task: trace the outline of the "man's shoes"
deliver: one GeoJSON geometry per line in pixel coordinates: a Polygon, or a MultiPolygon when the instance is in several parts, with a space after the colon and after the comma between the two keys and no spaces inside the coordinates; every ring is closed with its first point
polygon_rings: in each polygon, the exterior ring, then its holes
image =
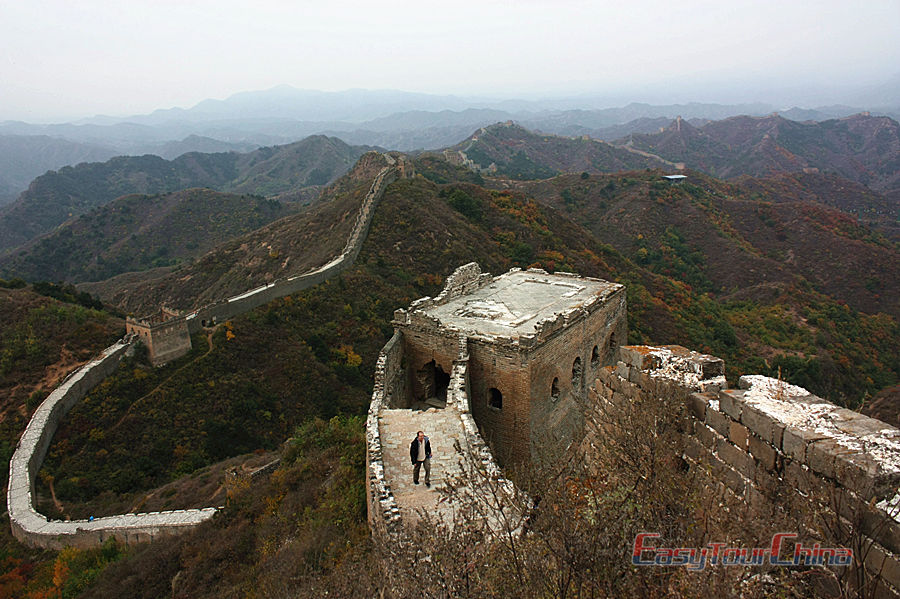
{"type": "Polygon", "coordinates": [[[414,484],[417,485],[419,484],[419,481],[414,481],[414,484]]]}
{"type": "Polygon", "coordinates": [[[426,487],[430,488],[431,484],[430,486],[430,482],[426,482],[425,485],[426,487]]]}

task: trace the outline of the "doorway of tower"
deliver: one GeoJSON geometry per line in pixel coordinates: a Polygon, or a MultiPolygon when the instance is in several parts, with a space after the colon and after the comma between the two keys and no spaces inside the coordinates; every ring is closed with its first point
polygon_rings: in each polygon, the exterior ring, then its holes
{"type": "Polygon", "coordinates": [[[419,409],[426,409],[429,407],[444,408],[446,406],[447,396],[450,380],[450,376],[435,360],[431,360],[416,372],[416,376],[420,393],[416,396],[417,403],[422,404],[419,409]]]}

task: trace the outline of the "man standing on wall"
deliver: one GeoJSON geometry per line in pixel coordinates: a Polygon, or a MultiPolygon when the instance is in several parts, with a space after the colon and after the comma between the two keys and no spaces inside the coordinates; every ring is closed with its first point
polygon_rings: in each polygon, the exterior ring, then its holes
{"type": "Polygon", "coordinates": [[[429,438],[425,436],[423,431],[418,431],[416,437],[412,442],[410,448],[410,456],[413,467],[413,478],[414,484],[419,485],[419,475],[421,467],[424,463],[425,475],[424,485],[430,488],[430,469],[431,447],[429,438]]]}

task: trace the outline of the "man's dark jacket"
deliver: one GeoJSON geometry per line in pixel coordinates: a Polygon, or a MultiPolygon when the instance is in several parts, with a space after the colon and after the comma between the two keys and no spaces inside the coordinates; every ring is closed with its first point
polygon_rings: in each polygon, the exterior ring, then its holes
{"type": "MultiPolygon", "coordinates": [[[[417,460],[419,448],[419,441],[417,436],[412,442],[410,448],[410,455],[412,464],[415,464],[417,460]]],[[[426,458],[431,458],[431,447],[429,438],[426,436],[424,437],[425,445],[425,452],[426,458]]]]}

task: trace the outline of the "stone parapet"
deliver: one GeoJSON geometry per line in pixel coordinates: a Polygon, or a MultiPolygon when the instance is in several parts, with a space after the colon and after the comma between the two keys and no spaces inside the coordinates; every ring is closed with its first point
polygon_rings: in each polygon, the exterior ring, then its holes
{"type": "Polygon", "coordinates": [[[403,358],[402,332],[397,331],[381,352],[376,364],[374,389],[367,419],[367,502],[370,527],[376,532],[399,538],[408,516],[415,520],[416,509],[431,510],[431,515],[452,525],[455,506],[452,501],[445,502],[432,489],[423,495],[405,488],[402,480],[392,480],[391,476],[408,476],[408,471],[398,472],[396,463],[408,463],[408,456],[396,454],[406,451],[406,446],[396,444],[396,437],[414,430],[405,431],[397,430],[397,421],[403,420],[440,435],[441,458],[434,457],[442,466],[433,463],[434,475],[443,477],[443,483],[452,485],[458,494],[457,498],[467,497],[472,504],[480,506],[474,511],[482,515],[482,522],[491,530],[499,531],[502,524],[497,518],[499,506],[489,503],[500,500],[512,513],[528,500],[502,474],[489,447],[480,434],[471,412],[468,372],[469,360],[468,340],[463,334],[456,339],[457,350],[450,375],[445,408],[420,411],[392,408],[387,401],[387,390],[397,385],[391,379],[403,376],[398,364],[403,358]],[[490,492],[483,488],[492,484],[490,492]]]}
{"type": "Polygon", "coordinates": [[[132,346],[135,337],[128,336],[106,349],[95,359],[68,376],[37,408],[19,441],[10,463],[10,475],[7,493],[7,502],[12,532],[17,539],[28,546],[55,549],[71,546],[87,547],[99,544],[109,538],[114,538],[126,544],[148,540],[160,535],[172,534],[211,518],[216,508],[120,515],[84,520],[66,521],[50,520],[34,509],[34,485],[36,476],[59,424],[68,412],[88,391],[116,369],[121,358],[132,346]]]}
{"type": "MultiPolygon", "coordinates": [[[[447,279],[441,293],[435,298],[427,296],[413,301],[408,308],[395,310],[393,322],[395,326],[407,326],[415,329],[449,337],[464,334],[473,339],[484,340],[496,346],[516,351],[532,351],[585,319],[597,311],[611,304],[616,304],[616,313],[624,318],[625,306],[625,289],[623,285],[565,272],[553,273],[552,278],[568,278],[575,282],[600,283],[607,287],[600,292],[587,298],[575,306],[564,308],[535,323],[533,332],[517,333],[508,336],[493,334],[471,327],[465,328],[444,321],[428,312],[433,308],[443,305],[461,296],[469,295],[501,279],[482,272],[477,263],[473,262],[457,268],[447,279]]],[[[548,274],[544,269],[532,268],[523,272],[533,274],[536,280],[547,278],[548,274]]],[[[522,272],[521,268],[514,268],[500,277],[522,272]]]]}
{"type": "MultiPolygon", "coordinates": [[[[229,319],[280,298],[312,287],[340,273],[353,264],[361,249],[369,230],[376,207],[387,187],[402,176],[413,176],[414,172],[405,158],[394,157],[388,154],[380,154],[387,165],[378,172],[362,202],[353,227],[342,252],[323,265],[305,273],[281,278],[234,296],[213,302],[183,316],[175,316],[162,322],[153,322],[152,327],[147,324],[146,331],[153,341],[165,334],[164,347],[168,349],[174,337],[172,331],[178,331],[177,351],[169,351],[155,355],[154,344],[148,343],[153,363],[159,365],[183,354],[190,349],[189,335],[197,332],[204,326],[229,319]],[[180,335],[185,323],[187,327],[187,347],[180,335]]],[[[144,326],[145,318],[128,321],[135,327],[144,326]]]]}
{"type": "MultiPolygon", "coordinates": [[[[678,347],[620,346],[618,364],[601,370],[594,389],[601,400],[593,409],[610,410],[642,395],[685,404],[688,418],[683,427],[684,459],[721,490],[751,506],[764,506],[771,511],[797,510],[798,523],[803,515],[815,514],[839,523],[858,536],[854,548],[858,555],[856,568],[862,569],[869,584],[887,597],[900,595],[900,431],[890,425],[837,406],[800,388],[766,376],[741,376],[738,389],[725,389],[724,364],[720,359],[678,347]],[[781,503],[783,497],[792,497],[791,506],[781,503]]],[[[839,543],[845,540],[822,538],[823,542],[839,543]]]]}
{"type": "Polygon", "coordinates": [[[384,457],[378,418],[381,411],[387,407],[385,390],[390,386],[389,373],[398,371],[402,349],[401,334],[396,331],[379,354],[375,367],[373,392],[366,423],[366,449],[367,485],[366,491],[369,523],[373,529],[390,534],[397,533],[400,525],[400,511],[388,481],[385,475],[384,457]]]}

